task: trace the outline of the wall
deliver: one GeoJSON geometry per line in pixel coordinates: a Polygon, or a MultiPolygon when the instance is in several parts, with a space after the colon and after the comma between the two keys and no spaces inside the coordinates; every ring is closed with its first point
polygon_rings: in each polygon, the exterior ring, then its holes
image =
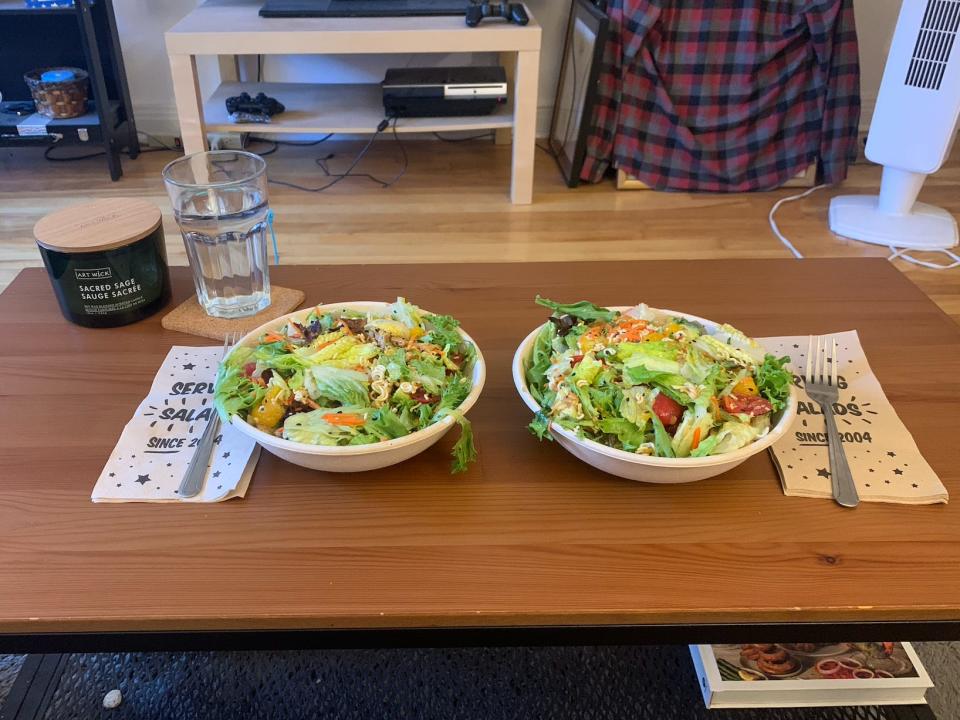
{"type": "Polygon", "coordinates": [[[866,129],[873,112],[887,55],[901,5],[901,0],[854,0],[856,19],[860,48],[862,113],[861,127],[866,129]]]}
{"type": "MultiPolygon", "coordinates": [[[[163,42],[163,33],[197,4],[199,0],[114,0],[132,98],[139,127],[147,132],[169,136],[177,133],[176,115],[173,109],[172,90],[163,42]]],[[[307,78],[336,82],[378,82],[388,65],[412,65],[432,62],[461,63],[465,56],[420,56],[343,57],[270,57],[266,65],[268,80],[291,81],[307,78]]],[[[863,127],[868,124],[901,0],[854,0],[860,41],[864,111],[863,127]]],[[[527,0],[529,7],[543,28],[543,50],[540,85],[538,125],[541,135],[547,132],[562,49],[568,3],[561,0],[527,0]]],[[[200,74],[206,93],[216,84],[216,68],[214,62],[201,62],[200,74]]]]}
{"type": "Polygon", "coordinates": [[[177,135],[178,125],[173,105],[172,87],[163,36],[167,29],[199,4],[196,0],[113,0],[130,92],[138,127],[146,132],[165,135],[177,135]]]}

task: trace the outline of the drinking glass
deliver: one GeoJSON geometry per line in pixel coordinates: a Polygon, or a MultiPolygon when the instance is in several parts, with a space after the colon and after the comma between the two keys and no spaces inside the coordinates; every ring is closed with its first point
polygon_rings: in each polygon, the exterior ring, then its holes
{"type": "Polygon", "coordinates": [[[224,318],[236,318],[254,314],[270,305],[270,287],[267,258],[268,208],[266,162],[260,157],[249,152],[225,150],[196,153],[173,161],[163,169],[163,177],[183,239],[193,276],[199,303],[208,315],[224,318]]]}

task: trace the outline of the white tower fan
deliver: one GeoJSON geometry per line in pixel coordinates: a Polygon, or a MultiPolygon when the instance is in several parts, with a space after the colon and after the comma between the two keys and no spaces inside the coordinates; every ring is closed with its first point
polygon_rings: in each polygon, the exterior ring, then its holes
{"type": "Polygon", "coordinates": [[[862,241],[897,248],[941,250],[958,245],[957,221],[946,210],[915,201],[926,177],[938,170],[947,158],[957,133],[960,114],[960,0],[903,0],[886,65],[866,146],[867,158],[883,166],[880,195],[835,197],[830,204],[829,225],[835,234],[862,241]]]}

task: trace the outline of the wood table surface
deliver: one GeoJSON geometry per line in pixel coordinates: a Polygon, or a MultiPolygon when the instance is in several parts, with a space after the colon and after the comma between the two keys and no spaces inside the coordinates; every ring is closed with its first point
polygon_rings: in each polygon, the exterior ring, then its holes
{"type": "MultiPolygon", "coordinates": [[[[881,260],[720,261],[390,266],[281,267],[270,270],[276,283],[305,290],[309,303],[405,296],[428,309],[456,315],[482,348],[488,364],[488,384],[471,414],[481,459],[466,475],[448,476],[450,437],[422,455],[389,470],[340,476],[305,470],[263,453],[246,499],[211,505],[92,504],[89,497],[97,476],[171,344],[204,345],[204,340],[161,329],[160,315],[132,326],[106,330],[84,329],[62,320],[43,269],[26,269],[0,297],[0,633],[293,629],[776,622],[960,621],[960,509],[956,504],[929,506],[865,504],[851,511],[826,500],[785,497],[765,452],[721,477],[688,485],[650,486],[600,474],[554,444],[540,443],[523,428],[530,417],[511,384],[510,361],[516,345],[546,314],[532,302],[535,295],[613,305],[646,302],[732,323],[754,336],[858,331],[872,367],[921,450],[952,493],[960,491],[956,429],[960,396],[960,329],[890,264],[881,260]]],[[[174,303],[193,291],[186,269],[173,269],[174,303]]]]}

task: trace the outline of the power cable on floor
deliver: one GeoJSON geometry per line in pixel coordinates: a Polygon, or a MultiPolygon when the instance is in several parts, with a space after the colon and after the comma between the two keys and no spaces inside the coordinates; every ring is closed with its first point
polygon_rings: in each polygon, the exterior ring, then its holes
{"type": "MultiPolygon", "coordinates": [[[[898,259],[926,268],[936,270],[948,270],[960,267],[960,256],[947,249],[937,249],[930,252],[937,252],[947,255],[951,262],[947,264],[941,264],[923,260],[907,254],[914,249],[908,248],[898,248],[894,245],[887,246],[892,253],[887,257],[888,262],[898,259]]],[[[774,233],[796,258],[800,259],[804,257],[782,233],[775,219],[776,212],[783,204],[804,198],[816,191],[827,186],[822,184],[811,188],[802,193],[780,199],[772,207],[768,217],[771,228],[774,233]]]]}
{"type": "Polygon", "coordinates": [[[773,233],[779,238],[783,245],[789,249],[796,259],[804,259],[804,257],[788,239],[781,232],[775,218],[776,213],[781,206],[786,203],[802,199],[810,195],[814,192],[825,187],[825,183],[810,188],[803,192],[798,194],[782,198],[773,205],[768,216],[768,220],[773,233]]]}
{"type": "Polygon", "coordinates": [[[353,171],[366,156],[375,141],[391,124],[391,118],[386,118],[380,122],[375,132],[356,156],[345,172],[337,174],[330,173],[322,163],[318,163],[332,179],[329,183],[316,187],[309,187],[283,180],[269,179],[270,183],[306,192],[315,193],[324,191],[341,182],[348,177],[366,176],[372,178],[384,187],[388,187],[401,178],[407,170],[408,158],[406,150],[397,133],[397,120],[394,116],[392,126],[393,136],[401,150],[403,158],[403,165],[401,171],[392,180],[384,181],[365,173],[356,175],[353,171]]]}

